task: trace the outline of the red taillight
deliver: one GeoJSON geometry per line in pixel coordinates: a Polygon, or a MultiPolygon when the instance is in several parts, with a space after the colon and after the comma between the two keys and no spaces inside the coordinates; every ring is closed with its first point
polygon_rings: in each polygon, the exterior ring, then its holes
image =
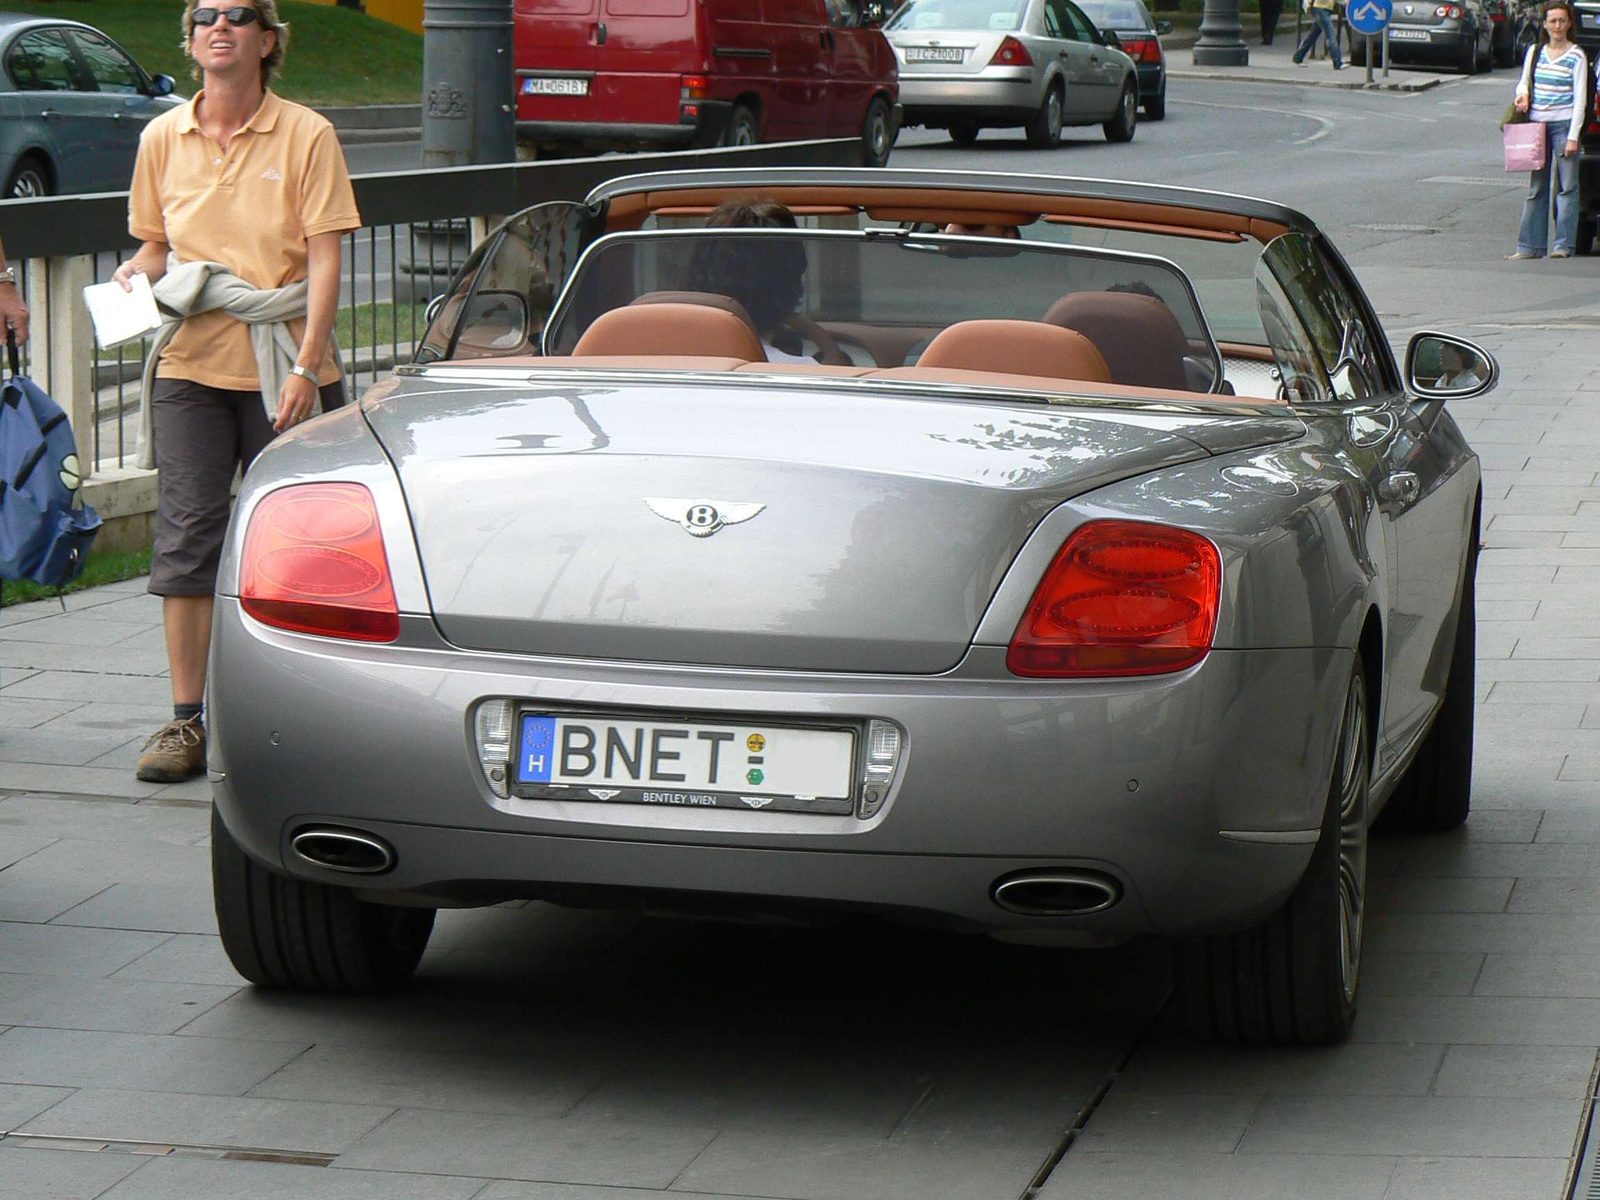
{"type": "Polygon", "coordinates": [[[1208,539],[1181,529],[1124,520],[1097,520],[1082,526],[1063,546],[1037,589],[1008,650],[1007,667],[1014,674],[1033,677],[1080,677],[1159,674],[1184,669],[1201,661],[1209,651],[1217,622],[1222,574],[1218,551],[1208,539]]]}
{"type": "Polygon", "coordinates": [[[1502,23],[1507,20],[1507,16],[1505,12],[1496,10],[1498,11],[1492,11],[1490,15],[1492,23],[1502,23]]]}
{"type": "Polygon", "coordinates": [[[1459,19],[1463,17],[1464,11],[1461,7],[1454,5],[1440,5],[1433,11],[1436,17],[1455,19],[1459,19]]]}
{"type": "Polygon", "coordinates": [[[681,82],[681,100],[696,100],[709,98],[710,93],[710,81],[708,77],[703,75],[683,75],[681,82]]]}
{"type": "Polygon", "coordinates": [[[240,591],[242,607],[255,619],[274,627],[338,638],[378,642],[394,641],[400,633],[399,617],[375,504],[367,487],[353,482],[287,486],[263,497],[251,515],[242,553],[240,591]]]}
{"type": "Polygon", "coordinates": [[[1161,53],[1159,41],[1155,39],[1124,38],[1120,41],[1122,50],[1136,61],[1151,63],[1159,63],[1161,59],[1161,53]]]}
{"type": "Polygon", "coordinates": [[[1025,47],[1016,37],[1008,36],[1003,39],[988,65],[1021,66],[1033,66],[1033,59],[1025,47]]]}

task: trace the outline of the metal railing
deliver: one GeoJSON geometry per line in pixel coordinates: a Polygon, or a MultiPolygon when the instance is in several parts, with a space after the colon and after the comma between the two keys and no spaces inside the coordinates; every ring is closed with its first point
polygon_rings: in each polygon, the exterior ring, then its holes
{"type": "MultiPolygon", "coordinates": [[[[595,185],[624,174],[719,165],[861,165],[859,141],[835,140],[653,155],[611,155],[599,158],[361,175],[353,180],[364,227],[346,237],[338,331],[347,387],[352,398],[384,376],[396,362],[408,361],[422,332],[427,300],[444,289],[471,249],[496,220],[540,201],[583,198],[595,185]]],[[[106,483],[149,473],[135,471],[140,375],[149,341],[110,351],[99,351],[81,295],[83,286],[106,281],[138,244],[128,235],[126,192],[0,202],[0,238],[19,269],[20,282],[33,313],[33,340],[25,350],[25,369],[68,410],[88,474],[106,483]]]]}

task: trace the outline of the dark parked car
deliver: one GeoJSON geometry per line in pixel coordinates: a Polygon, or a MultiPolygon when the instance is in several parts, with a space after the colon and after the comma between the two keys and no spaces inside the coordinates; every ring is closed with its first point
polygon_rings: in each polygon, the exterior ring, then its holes
{"type": "Polygon", "coordinates": [[[1102,34],[1115,33],[1122,50],[1135,62],[1139,99],[1145,117],[1150,120],[1162,120],[1165,114],[1166,68],[1160,36],[1172,31],[1171,21],[1153,19],[1143,0],[1079,0],[1078,6],[1102,34]]]}
{"type": "Polygon", "coordinates": [[[171,95],[175,85],[170,75],[150,75],[114,41],[86,24],[0,12],[0,177],[4,198],[126,189],[130,182],[140,134],[149,120],[183,101],[171,95]]]}
{"type": "MultiPolygon", "coordinates": [[[[1576,242],[1576,252],[1584,256],[1592,252],[1600,219],[1600,120],[1594,120],[1594,109],[1591,105],[1589,124],[1585,128],[1580,139],[1579,180],[1579,219],[1576,242]]],[[[1600,0],[1583,0],[1574,6],[1578,17],[1578,28],[1572,32],[1573,40],[1580,45],[1592,67],[1600,53],[1600,0]]]]}
{"type": "MultiPolygon", "coordinates": [[[[1496,25],[1484,0],[1448,0],[1444,3],[1434,3],[1429,0],[1399,0],[1394,6],[1389,30],[1390,62],[1397,64],[1436,64],[1454,67],[1464,74],[1473,74],[1490,69],[1495,51],[1496,25]]],[[[1362,67],[1366,62],[1366,39],[1357,37],[1352,48],[1351,63],[1362,67]]]]}

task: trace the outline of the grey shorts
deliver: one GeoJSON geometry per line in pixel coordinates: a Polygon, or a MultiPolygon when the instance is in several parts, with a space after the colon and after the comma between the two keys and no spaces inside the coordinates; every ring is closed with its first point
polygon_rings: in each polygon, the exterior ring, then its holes
{"type": "MultiPolygon", "coordinates": [[[[230,511],[234,471],[247,469],[257,454],[275,437],[260,392],[220,389],[181,379],[156,379],[151,396],[154,453],[158,472],[158,501],[149,592],[165,596],[200,596],[213,594],[230,511]]],[[[320,388],[324,412],[342,405],[345,398],[341,381],[320,388]]]]}

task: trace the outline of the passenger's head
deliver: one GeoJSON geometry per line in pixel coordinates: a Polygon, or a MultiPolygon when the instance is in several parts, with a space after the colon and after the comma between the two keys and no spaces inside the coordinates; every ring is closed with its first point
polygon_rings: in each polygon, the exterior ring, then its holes
{"type": "Polygon", "coordinates": [[[268,87],[282,68],[289,38],[289,26],[279,18],[277,0],[186,0],[181,20],[183,37],[180,47],[191,60],[191,74],[197,80],[203,81],[203,62],[208,60],[206,41],[214,35],[232,35],[237,45],[248,48],[260,57],[261,86],[268,87]],[[244,26],[234,26],[225,13],[238,8],[252,9],[256,17],[244,26]],[[206,25],[195,21],[195,11],[201,8],[216,13],[206,25]]]}
{"type": "MultiPolygon", "coordinates": [[[[804,248],[798,241],[778,238],[705,239],[693,250],[688,288],[730,296],[744,306],[759,333],[765,335],[780,325],[794,310],[802,295],[806,258],[804,248]]],[[[767,200],[727,200],[707,218],[705,229],[777,228],[796,229],[794,215],[783,205],[767,200]]]]}
{"type": "Polygon", "coordinates": [[[975,224],[958,222],[950,222],[942,227],[941,232],[948,234],[991,237],[1020,240],[1021,236],[1019,228],[1012,224],[990,223],[975,224]]]}
{"type": "Polygon", "coordinates": [[[1441,372],[1446,375],[1453,375],[1465,369],[1468,364],[1467,356],[1461,347],[1448,342],[1441,345],[1440,352],[1441,372]]]}

